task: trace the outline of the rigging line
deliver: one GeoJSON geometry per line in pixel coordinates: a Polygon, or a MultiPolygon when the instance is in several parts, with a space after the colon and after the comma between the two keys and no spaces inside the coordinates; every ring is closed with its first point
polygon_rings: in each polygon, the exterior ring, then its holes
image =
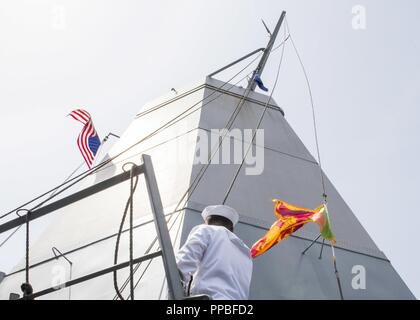
{"type": "MultiPolygon", "coordinates": [[[[135,290],[147,270],[150,266],[154,258],[151,258],[140,276],[134,287],[135,290]]],[[[154,239],[147,249],[144,254],[149,254],[149,253],[154,245],[155,245],[157,241],[157,237],[154,238],[154,239]]],[[[173,222],[172,225],[168,228],[169,232],[174,226],[176,222],[181,215],[181,213],[182,212],[178,211],[176,217],[173,222]]],[[[137,272],[137,271],[141,265],[141,262],[139,262],[136,267],[135,271],[133,272],[137,272]]],[[[169,223],[172,216],[168,219],[168,222],[166,223],[169,223]]],[[[127,286],[127,278],[124,288],[127,286]]],[[[157,251],[159,248],[159,243],[156,249],[157,251]]]]}
{"type": "MultiPolygon", "coordinates": [[[[156,257],[152,257],[148,262],[135,284],[134,289],[135,290],[145,274],[148,269],[155,258],[156,257]]],[[[157,238],[155,238],[152,242],[152,243],[149,247],[145,252],[144,255],[148,254],[151,250],[151,249],[156,242],[157,238]]],[[[173,224],[168,228],[169,232],[174,226],[176,222],[176,221],[181,214],[180,210],[177,216],[173,222],[173,224]]],[[[141,262],[139,262],[136,267],[135,271],[133,272],[135,273],[141,265],[141,262]]],[[[124,288],[121,290],[124,290],[128,283],[128,279],[127,278],[124,288]]],[[[180,229],[181,224],[182,226],[182,219],[179,225],[179,226],[180,229]]],[[[128,299],[132,296],[129,294],[128,299]]],[[[159,244],[156,249],[156,251],[159,247],[159,244]]],[[[177,235],[179,231],[180,230],[178,228],[177,235]]],[[[176,241],[176,237],[175,239],[174,243],[176,241]]],[[[115,296],[114,299],[115,301],[115,296]]]]}
{"type": "Polygon", "coordinates": [[[29,245],[30,241],[29,237],[30,237],[29,227],[30,223],[29,222],[30,212],[29,210],[26,214],[26,246],[25,244],[26,250],[26,273],[25,280],[26,278],[26,283],[29,284],[29,245]]]}
{"type": "Polygon", "coordinates": [[[243,104],[242,102],[245,96],[249,94],[250,88],[247,88],[242,96],[242,97],[238,104],[231,115],[225,127],[229,127],[225,131],[223,136],[221,140],[219,139],[219,143],[214,152],[211,152],[206,164],[201,168],[199,172],[195,177],[193,181],[187,189],[181,198],[176,207],[177,210],[185,198],[189,193],[189,195],[185,201],[185,204],[189,200],[208,168],[212,160],[219,149],[223,141],[227,134],[227,133],[242,108],[243,104]]]}
{"type": "MultiPolygon", "coordinates": [[[[148,248],[145,250],[144,255],[147,255],[151,251],[153,247],[156,243],[158,239],[157,235],[152,241],[148,248]]],[[[175,213],[178,213],[172,224],[168,229],[170,231],[175,224],[177,220],[180,215],[180,211],[176,212],[174,210],[174,214],[170,216],[167,222],[168,224],[175,213]]],[[[127,278],[122,285],[120,290],[123,291],[127,286],[129,282],[129,278],[127,278]]],[[[135,266],[134,271],[135,274],[141,265],[143,263],[141,262],[140,262],[135,266]]],[[[145,270],[149,267],[151,263],[154,258],[150,259],[149,259],[147,266],[145,268],[145,270]]],[[[139,281],[140,281],[139,279],[134,287],[134,289],[136,288],[139,281]]],[[[117,300],[117,296],[118,295],[114,296],[113,300],[117,300]]]]}
{"type": "MultiPolygon", "coordinates": [[[[246,69],[262,55],[262,53],[259,53],[256,57],[249,62],[240,72],[227,81],[222,84],[223,85],[217,88],[220,89],[221,89],[243,71],[246,69]]],[[[166,104],[162,104],[164,105],[159,105],[154,107],[139,114],[137,114],[139,115],[135,118],[138,119],[148,114],[166,106],[166,104]]],[[[206,97],[205,96],[204,100],[200,100],[198,103],[202,102],[217,92],[218,91],[214,91],[206,97]]]]}
{"type": "MultiPolygon", "coordinates": [[[[206,165],[201,168],[199,172],[195,177],[193,181],[187,189],[181,198],[176,207],[178,209],[185,197],[190,193],[188,197],[185,202],[189,200],[192,194],[195,190],[205,173],[215,155],[220,148],[223,141],[227,134],[228,130],[225,130],[224,135],[221,140],[221,142],[219,138],[219,143],[215,151],[210,153],[206,165]]],[[[241,98],[227,122],[227,124],[223,127],[230,129],[233,124],[243,105],[243,101],[248,95],[250,91],[250,88],[247,88],[242,95],[241,98]]],[[[253,73],[256,71],[252,72],[253,73]]]]}
{"type": "MultiPolygon", "coordinates": [[[[79,169],[86,163],[84,161],[83,161],[63,182],[64,185],[79,169]]],[[[52,197],[58,192],[59,188],[55,189],[50,195],[50,197],[52,197]]]]}
{"type": "MultiPolygon", "coordinates": [[[[164,130],[178,122],[188,116],[202,108],[207,105],[221,96],[226,93],[222,92],[216,97],[194,110],[182,118],[181,119],[177,119],[185,114],[196,106],[201,102],[205,100],[210,96],[214,94],[213,93],[206,97],[202,99],[184,111],[180,114],[173,118],[169,121],[139,141],[135,143],[118,154],[110,158],[108,162],[113,160],[124,153],[128,151],[137,145],[141,143],[155,135],[161,131],[159,130],[164,130]]],[[[238,75],[247,68],[247,66],[242,69],[226,82],[216,89],[219,89],[238,75]]],[[[234,84],[230,86],[229,91],[233,87],[238,83],[245,79],[251,72],[234,84]]]]}
{"type": "MultiPolygon", "coordinates": [[[[292,37],[290,37],[292,44],[299,61],[302,68],[303,73],[304,73],[309,92],[312,110],[313,122],[314,130],[318,160],[322,186],[323,190],[323,195],[322,195],[325,207],[327,204],[327,197],[324,178],[324,174],[322,170],[321,160],[317,129],[315,109],[312,92],[308,76],[302,60],[295,44],[292,37]]],[[[334,246],[331,242],[331,246],[333,258],[333,264],[337,282],[338,287],[341,300],[344,300],[341,284],[341,282],[337,266],[337,262],[334,247],[334,246]]],[[[286,25],[290,35],[290,27],[289,29],[287,18],[286,19],[286,25]]]]}
{"type": "Polygon", "coordinates": [[[28,295],[32,293],[32,288],[29,282],[29,277],[30,261],[29,263],[30,253],[30,238],[29,240],[30,234],[30,217],[31,211],[26,209],[20,209],[17,213],[19,216],[19,211],[25,211],[26,213],[25,218],[26,222],[26,226],[25,257],[25,282],[21,285],[21,289],[23,293],[23,300],[28,295]]]}
{"type": "MultiPolygon", "coordinates": [[[[258,129],[259,129],[270,102],[273,94],[277,85],[278,80],[282,63],[284,55],[285,45],[283,45],[280,59],[274,84],[272,90],[268,99],[264,107],[264,109],[260,117],[253,135],[248,148],[242,159],[240,166],[238,168],[224,197],[222,204],[225,204],[230,193],[244,163],[244,161],[252,147],[258,129]]],[[[284,31],[286,35],[286,28],[284,28],[284,31]]]]}
{"type": "Polygon", "coordinates": [[[5,243],[7,243],[10,238],[21,228],[23,224],[20,225],[14,230],[13,231],[0,245],[0,249],[5,243]]]}
{"type": "MultiPolygon", "coordinates": [[[[152,241],[148,248],[145,250],[144,254],[149,254],[153,247],[156,243],[158,239],[157,236],[152,240],[152,241]]],[[[172,226],[168,227],[170,231],[177,220],[179,216],[179,211],[178,212],[174,211],[174,214],[171,215],[168,220],[167,223],[169,223],[172,217],[175,213],[178,213],[178,215],[177,216],[173,222],[172,226]]],[[[123,291],[125,289],[129,282],[129,278],[127,278],[121,287],[121,291],[123,291]]],[[[134,273],[136,273],[140,266],[141,266],[142,262],[139,262],[134,269],[134,273]]],[[[118,295],[114,296],[114,300],[118,297],[116,296],[118,295]]],[[[150,265],[150,262],[147,264],[150,265]]],[[[152,257],[151,261],[153,259],[152,257]]]]}
{"type": "MultiPolygon", "coordinates": [[[[98,167],[92,167],[92,168],[67,181],[66,183],[62,184],[59,185],[49,190],[27,202],[12,210],[0,216],[0,220],[1,219],[13,213],[27,205],[45,196],[59,188],[63,186],[64,184],[69,183],[80,177],[85,174],[91,174],[89,173],[97,168],[98,167]]],[[[48,199],[41,203],[40,205],[44,204],[47,201],[51,199],[49,197],[48,199]]],[[[80,181],[86,177],[84,177],[77,181],[76,182],[76,183],[80,181]]],[[[34,210],[34,209],[35,208],[31,209],[34,210]]],[[[54,195],[55,196],[58,194],[54,195]]]]}
{"type": "MultiPolygon", "coordinates": [[[[181,113],[150,134],[131,146],[121,152],[113,157],[106,160],[74,177],[70,179],[65,183],[59,185],[29,201],[14,209],[0,216],[0,220],[1,219],[11,214],[17,210],[39,199],[61,187],[70,182],[76,181],[61,191],[56,193],[53,197],[48,198],[30,210],[34,210],[47,202],[57,195],[68,189],[70,187],[79,182],[91,174],[92,174],[109,163],[122,154],[128,151],[135,146],[153,136],[154,134],[159,133],[159,130],[166,126],[168,126],[162,130],[164,130],[168,128],[177,122],[171,124],[169,123],[175,120],[194,107],[205,100],[216,92],[216,89],[213,93],[196,103],[192,106],[181,113]]],[[[248,65],[243,68],[232,77],[223,84],[218,89],[222,88],[226,83],[228,83],[235,78],[241,73],[253,62],[254,62],[259,55],[248,64],[248,65]]],[[[204,104],[199,108],[188,115],[190,115],[201,108],[223,95],[225,93],[221,93],[214,99],[204,104]]],[[[238,83],[245,79],[250,73],[233,85],[227,90],[229,90],[238,83]]]]}
{"type": "MultiPolygon", "coordinates": [[[[157,106],[152,108],[141,113],[140,112],[136,118],[137,119],[141,117],[159,109],[165,106],[166,105],[159,105],[157,106]]],[[[288,40],[290,35],[288,35],[281,43],[271,50],[271,54],[272,53],[278,49],[288,40]]],[[[246,69],[262,55],[262,53],[259,53],[255,58],[244,67],[246,69]]],[[[223,88],[225,84],[229,83],[232,79],[225,82],[221,87],[217,88],[219,89],[223,88]]],[[[207,98],[216,92],[213,92],[213,93],[206,97],[207,98]]]]}
{"type": "MultiPolygon", "coordinates": [[[[126,203],[123,214],[120,224],[117,236],[116,241],[114,252],[114,265],[117,265],[118,261],[119,244],[123,228],[127,213],[131,203],[133,196],[134,193],[137,187],[138,181],[138,176],[135,176],[135,181],[133,186],[131,180],[130,191],[130,195],[126,203]]],[[[123,296],[122,296],[119,288],[118,287],[117,270],[113,270],[113,282],[116,293],[121,300],[124,300],[123,296]]]]}
{"type": "MultiPolygon", "coordinates": [[[[86,174],[87,175],[83,177],[72,184],[69,186],[72,186],[83,179],[88,176],[95,171],[97,171],[93,169],[100,167],[101,163],[94,167],[93,167],[70,179],[70,178],[84,163],[83,161],[81,164],[64,182],[57,186],[49,190],[27,202],[12,210],[0,216],[0,220],[1,219],[7,216],[29,204],[33,202],[42,198],[50,193],[52,193],[48,198],[30,210],[34,210],[48,201],[52,199],[57,195],[68,189],[68,188],[62,190],[62,191],[58,192],[58,189],[65,185],[66,184],[86,174]]],[[[108,136],[112,133],[110,133],[105,137],[103,142],[107,141],[108,136]]]]}
{"type": "MultiPolygon", "coordinates": [[[[119,138],[120,137],[110,132],[102,139],[102,140],[96,153],[94,161],[99,158],[99,155],[100,153],[103,149],[104,144],[108,141],[109,137],[109,136],[113,136],[117,138],[119,138]]],[[[64,180],[62,184],[65,184],[85,163],[85,161],[83,161],[68,177],[64,180]]],[[[54,196],[58,191],[60,189],[58,188],[51,193],[50,197],[54,196]]]]}
{"type": "Polygon", "coordinates": [[[287,37],[285,37],[285,38],[281,43],[272,49],[270,53],[271,53],[271,54],[282,46],[283,46],[284,43],[290,38],[290,34],[289,33],[287,37]]]}
{"type": "Polygon", "coordinates": [[[308,75],[305,67],[296,46],[290,33],[290,30],[287,19],[286,17],[286,25],[289,33],[290,39],[297,57],[301,66],[303,73],[305,77],[308,89],[312,111],[313,125],[316,145],[317,155],[319,166],[323,193],[322,197],[323,197],[325,204],[327,201],[327,197],[324,176],[322,169],[320,150],[319,143],[317,127],[315,108],[312,91],[308,75]]]}
{"type": "Polygon", "coordinates": [[[134,168],[135,164],[133,164],[133,166],[130,171],[130,219],[129,244],[130,264],[129,262],[130,274],[130,290],[131,300],[134,300],[134,282],[133,277],[134,279],[133,264],[133,199],[134,195],[133,182],[134,168]]]}
{"type": "MultiPolygon", "coordinates": [[[[203,166],[193,181],[190,185],[190,186],[184,194],[180,201],[179,202],[176,208],[178,208],[181,203],[187,194],[190,192],[189,196],[188,197],[185,202],[187,202],[191,197],[193,193],[199,184],[204,175],[208,168],[214,156],[219,149],[223,142],[223,141],[227,134],[228,130],[226,130],[224,135],[217,148],[210,158],[207,162],[205,166],[203,166]],[[192,190],[191,189],[192,186],[194,186],[192,190]]],[[[249,92],[245,91],[244,94],[241,100],[231,116],[231,118],[232,118],[238,108],[241,104],[241,103],[244,99],[244,96],[249,94],[250,90],[247,91],[249,92]]],[[[237,115],[238,115],[240,110],[239,110],[237,114],[235,115],[233,120],[231,124],[232,125],[235,120],[237,115]]],[[[284,47],[286,39],[280,44],[283,45],[284,47]]],[[[251,88],[246,88],[249,89],[251,88]]]]}
{"type": "MultiPolygon", "coordinates": [[[[167,127],[162,129],[162,131],[166,129],[180,121],[181,121],[189,116],[194,113],[198,111],[210,103],[217,99],[226,93],[223,92],[218,95],[218,96],[207,102],[201,106],[191,111],[187,114],[184,115],[180,118],[176,120],[177,121],[171,124],[167,127]]],[[[245,79],[254,72],[252,71],[238,81],[234,84],[230,86],[227,90],[229,90],[245,79]]],[[[127,158],[121,160],[121,161],[115,163],[119,163],[131,158],[135,156],[136,155],[132,155],[127,158]]],[[[98,172],[102,169],[100,167],[97,172],[98,172]]],[[[137,154],[137,155],[142,153],[144,150],[137,154]]],[[[185,133],[189,133],[191,131],[189,131],[185,133]]],[[[195,129],[199,129],[201,128],[197,128],[195,129]]],[[[154,147],[149,148],[150,149],[154,147]]]]}

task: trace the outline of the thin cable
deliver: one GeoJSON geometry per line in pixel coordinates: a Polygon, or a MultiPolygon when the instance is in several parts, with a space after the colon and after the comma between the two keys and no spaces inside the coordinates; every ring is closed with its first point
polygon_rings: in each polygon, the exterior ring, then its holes
{"type": "Polygon", "coordinates": [[[8,240],[21,228],[23,224],[20,225],[14,230],[13,231],[0,245],[0,249],[5,243],[7,243],[8,240]]]}
{"type": "MultiPolygon", "coordinates": [[[[321,158],[319,145],[318,138],[316,118],[315,110],[312,92],[308,76],[302,60],[293,40],[294,39],[290,36],[291,41],[294,49],[299,61],[302,68],[303,73],[304,73],[309,92],[312,110],[313,122],[317,153],[320,173],[323,191],[323,195],[322,196],[324,201],[325,207],[327,204],[327,197],[325,184],[323,170],[322,172],[321,158]]],[[[333,243],[331,243],[332,254],[333,258],[333,264],[336,278],[339,292],[341,300],[344,300],[341,284],[341,282],[338,270],[336,257],[333,243]]],[[[287,18],[286,19],[286,25],[290,35],[290,29],[288,25],[287,18]]],[[[322,246],[323,248],[324,243],[323,241],[322,246]]]]}
{"type": "Polygon", "coordinates": [[[130,171],[130,198],[129,203],[130,201],[130,221],[129,242],[129,259],[130,281],[130,290],[131,300],[134,300],[134,282],[133,261],[133,202],[134,190],[133,186],[134,170],[134,166],[136,165],[133,165],[130,171]]]}
{"type": "MultiPolygon", "coordinates": [[[[63,182],[64,185],[79,169],[86,163],[84,161],[83,161],[63,182]]],[[[59,188],[55,189],[50,195],[50,197],[52,197],[58,192],[59,188]]]]}
{"type": "MultiPolygon", "coordinates": [[[[151,259],[149,259],[147,264],[145,268],[136,283],[134,287],[135,290],[140,281],[151,264],[154,258],[151,259]]],[[[156,243],[158,239],[156,236],[154,239],[146,250],[145,249],[144,255],[149,254],[153,247],[156,243]]],[[[180,211],[179,211],[171,226],[167,229],[170,231],[173,227],[178,219],[180,215],[180,211]]],[[[129,281],[129,276],[125,281],[120,290],[123,291],[126,287],[128,285],[129,281]]],[[[140,267],[142,263],[143,262],[139,262],[136,266],[134,270],[135,274],[140,267]]],[[[169,223],[173,215],[171,215],[168,220],[167,223],[169,223]]],[[[116,300],[117,296],[115,296],[113,300],[116,300]]],[[[159,247],[159,245],[156,249],[156,251],[159,247]]]]}
{"type": "MultiPolygon", "coordinates": [[[[118,262],[118,257],[119,245],[123,227],[125,221],[129,206],[130,206],[133,195],[137,187],[138,181],[138,176],[135,176],[135,181],[133,186],[130,192],[130,195],[126,203],[122,218],[120,224],[117,236],[114,253],[114,264],[115,266],[118,262]]],[[[118,296],[121,300],[124,300],[124,298],[121,294],[119,287],[118,289],[117,270],[113,270],[113,280],[114,288],[118,296]]]]}
{"type": "MultiPolygon", "coordinates": [[[[221,89],[238,75],[243,71],[246,69],[262,55],[262,53],[259,53],[255,58],[251,60],[248,64],[230,79],[228,81],[224,82],[222,86],[217,89],[221,89]]],[[[157,106],[140,113],[136,116],[136,119],[138,119],[150,113],[160,109],[161,108],[166,106],[166,104],[162,104],[157,106]]],[[[206,97],[207,99],[218,91],[213,91],[211,94],[206,97]]],[[[204,100],[200,100],[201,103],[204,100]]],[[[233,87],[231,86],[228,90],[233,87]]],[[[243,80],[242,78],[239,82],[243,80]]]]}
{"type": "Polygon", "coordinates": [[[296,46],[290,33],[290,29],[288,24],[287,17],[285,20],[291,42],[293,46],[295,52],[299,61],[306,80],[307,85],[311,103],[313,122],[314,132],[316,145],[317,155],[319,165],[321,180],[323,191],[323,197],[325,204],[327,201],[327,197],[324,176],[322,169],[320,150],[318,138],[317,126],[315,110],[314,102],[310,82],[305,67],[296,46]]]}
{"type": "Polygon", "coordinates": [[[284,38],[284,40],[278,45],[271,50],[271,54],[273,53],[278,49],[283,46],[284,43],[289,39],[290,35],[289,33],[288,36],[284,38]]]}
{"type": "MultiPolygon", "coordinates": [[[[30,266],[29,262],[30,238],[29,240],[30,234],[30,217],[31,211],[26,209],[21,209],[18,211],[25,211],[26,213],[25,219],[26,221],[26,231],[25,252],[25,281],[26,282],[21,285],[21,289],[23,293],[23,298],[24,298],[33,292],[32,287],[29,282],[29,272],[30,266]]],[[[19,215],[19,212],[16,213],[19,215]]]]}
{"type": "Polygon", "coordinates": [[[211,152],[206,164],[201,168],[199,172],[195,177],[193,181],[187,189],[177,204],[176,209],[178,209],[181,204],[186,196],[189,195],[185,201],[186,204],[198,186],[211,163],[214,157],[220,148],[228,132],[233,124],[243,105],[244,97],[248,95],[250,90],[247,88],[241,98],[241,99],[231,115],[225,127],[226,129],[223,136],[221,141],[219,137],[219,142],[214,152],[211,152]]]}
{"type": "MultiPolygon", "coordinates": [[[[107,142],[110,135],[120,138],[117,136],[111,133],[108,133],[102,140],[101,144],[100,144],[96,154],[95,157],[94,161],[98,159],[99,157],[99,155],[102,150],[105,143],[107,142]]],[[[63,182],[62,184],[65,184],[85,163],[85,161],[83,161],[63,182]]],[[[52,197],[58,192],[59,188],[57,188],[51,193],[50,197],[52,197]]]]}
{"type": "MultiPolygon", "coordinates": [[[[278,80],[282,63],[284,55],[285,45],[283,45],[280,59],[274,84],[269,97],[264,107],[264,109],[260,117],[254,132],[250,143],[248,148],[246,152],[245,152],[240,165],[237,170],[226,193],[222,202],[222,204],[225,204],[230,193],[244,163],[244,161],[252,147],[257,132],[260,127],[261,124],[270,102],[273,94],[277,85],[278,80]]],[[[284,31],[286,35],[286,28],[284,28],[284,31]]]]}
{"type": "MultiPolygon", "coordinates": [[[[146,250],[145,249],[144,255],[149,254],[153,247],[156,243],[158,239],[156,236],[154,239],[146,250]]],[[[169,223],[175,213],[178,213],[177,217],[175,219],[172,224],[168,229],[171,230],[177,220],[179,216],[179,212],[175,212],[175,210],[172,215],[169,218],[167,222],[168,223],[169,223]]],[[[121,291],[123,291],[129,283],[129,277],[127,277],[127,278],[124,282],[124,283],[121,287],[121,291]]],[[[139,262],[134,269],[134,273],[138,272],[137,271],[140,267],[142,263],[143,262],[139,262]]],[[[147,269],[150,265],[151,263],[154,258],[150,259],[149,259],[147,266],[144,268],[147,269]]],[[[139,281],[137,281],[135,286],[134,289],[136,288],[139,281]]],[[[117,299],[117,295],[116,295],[113,300],[117,299]]],[[[156,251],[158,248],[157,246],[157,248],[156,251]]]]}
{"type": "Polygon", "coordinates": [[[241,98],[228,120],[227,124],[223,127],[227,129],[224,134],[221,140],[219,138],[219,143],[215,151],[210,153],[210,155],[207,160],[207,163],[201,168],[199,172],[195,177],[193,181],[187,189],[181,198],[176,207],[178,209],[185,197],[189,194],[189,195],[185,202],[187,202],[190,198],[200,182],[208,168],[212,160],[222,144],[225,137],[236,119],[236,118],[243,106],[244,102],[250,91],[250,88],[247,88],[241,97],[241,98]]]}
{"type": "MultiPolygon", "coordinates": [[[[48,201],[52,199],[57,195],[68,189],[70,187],[74,185],[96,171],[95,167],[96,168],[101,167],[102,163],[101,163],[96,166],[91,168],[72,178],[68,177],[64,182],[57,186],[49,190],[27,202],[12,210],[0,216],[0,220],[1,219],[7,216],[29,204],[33,202],[42,198],[50,193],[53,193],[47,199],[31,209],[32,211],[46,203],[48,201]],[[85,173],[86,175],[75,182],[65,189],[61,190],[63,191],[58,192],[58,189],[67,184],[84,175],[85,173]]],[[[70,176],[74,174],[83,164],[84,162],[70,175],[70,176]]],[[[104,142],[105,142],[107,138],[110,134],[104,138],[104,142]]],[[[103,162],[105,166],[106,163],[103,162]]]]}
{"type": "Polygon", "coordinates": [[[26,255],[26,272],[25,280],[26,278],[26,283],[29,284],[29,246],[30,242],[29,238],[30,234],[29,227],[30,215],[30,211],[28,211],[26,215],[26,255]]]}

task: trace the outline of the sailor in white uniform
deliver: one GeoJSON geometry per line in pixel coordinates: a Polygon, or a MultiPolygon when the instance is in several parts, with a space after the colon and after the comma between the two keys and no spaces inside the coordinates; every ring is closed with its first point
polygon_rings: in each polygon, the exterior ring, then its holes
{"type": "Polygon", "coordinates": [[[241,300],[248,299],[252,272],[252,261],[249,249],[233,232],[233,228],[237,223],[239,219],[238,213],[232,208],[224,205],[207,206],[202,213],[205,224],[198,225],[192,229],[185,243],[179,251],[176,257],[178,267],[185,283],[188,295],[206,294],[212,299],[216,300],[220,299],[229,300],[241,300]]]}

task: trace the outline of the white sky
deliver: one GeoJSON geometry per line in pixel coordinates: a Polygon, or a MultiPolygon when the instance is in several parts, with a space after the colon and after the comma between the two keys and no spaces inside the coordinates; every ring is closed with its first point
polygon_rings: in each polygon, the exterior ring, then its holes
{"type": "MultiPolygon", "coordinates": [[[[384,252],[415,295],[420,297],[420,261],[417,235],[420,226],[419,197],[420,171],[418,167],[420,123],[420,52],[418,32],[420,28],[418,1],[365,0],[257,1],[246,0],[178,1],[108,1],[98,0],[38,1],[4,0],[0,2],[0,134],[1,166],[0,195],[0,214],[60,183],[82,160],[75,143],[80,127],[64,116],[74,107],[85,107],[92,115],[101,138],[110,131],[121,134],[144,103],[178,87],[198,81],[216,69],[257,48],[266,45],[267,35],[261,23],[262,17],[272,30],[282,10],[287,10],[288,22],[309,74],[316,106],[324,170],[379,247],[384,252]],[[352,25],[352,7],[356,5],[364,5],[367,11],[366,30],[353,30],[352,25]]],[[[285,111],[287,119],[312,153],[315,154],[311,111],[305,82],[292,48],[287,46],[282,72],[274,98],[285,111]]],[[[22,256],[14,245],[9,243],[0,250],[0,270],[8,271],[22,256]]],[[[277,59],[271,59],[263,75],[264,84],[271,86],[274,81],[277,59]]]]}

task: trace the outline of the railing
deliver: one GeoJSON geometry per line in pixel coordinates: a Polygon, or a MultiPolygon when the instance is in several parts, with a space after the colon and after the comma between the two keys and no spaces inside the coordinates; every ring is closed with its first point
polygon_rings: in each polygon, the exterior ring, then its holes
{"type": "MultiPolygon", "coordinates": [[[[40,208],[0,225],[0,234],[26,223],[28,228],[30,222],[66,206],[102,191],[144,173],[149,198],[160,248],[160,250],[134,259],[131,254],[129,260],[80,277],[34,293],[31,292],[23,295],[22,299],[32,299],[93,279],[126,267],[160,256],[162,257],[168,288],[168,297],[175,300],[184,299],[185,297],[179,273],[176,264],[174,252],[166,221],[151,159],[149,155],[142,155],[142,164],[138,165],[133,164],[131,170],[120,174],[80,191],[40,208]]],[[[11,294],[12,299],[17,299],[16,294],[11,294]]],[[[130,223],[130,233],[134,227],[130,223]]],[[[27,273],[29,273],[29,267],[27,267],[27,273]]]]}

